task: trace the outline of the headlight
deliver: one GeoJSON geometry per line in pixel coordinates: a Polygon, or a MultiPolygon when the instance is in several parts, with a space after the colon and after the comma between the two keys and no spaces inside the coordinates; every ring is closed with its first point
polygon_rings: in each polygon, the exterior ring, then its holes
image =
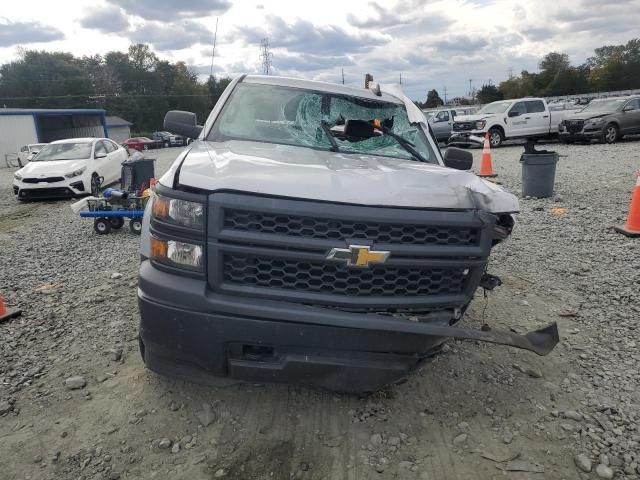
{"type": "Polygon", "coordinates": [[[479,130],[483,129],[485,127],[486,123],[486,121],[482,120],[475,122],[475,128],[479,130]]]}
{"type": "Polygon", "coordinates": [[[18,173],[14,173],[14,178],[17,180],[22,180],[22,175],[18,173]]]}
{"type": "Polygon", "coordinates": [[[602,118],[594,118],[596,119],[591,119],[590,122],[593,125],[597,125],[603,123],[604,119],[602,118]]]}
{"type": "Polygon", "coordinates": [[[86,169],[86,167],[83,167],[83,168],[76,170],[70,173],[65,174],[65,177],[68,178],[72,178],[83,174],[86,169]]]}
{"type": "Polygon", "coordinates": [[[156,195],[153,201],[152,210],[152,216],[159,220],[176,225],[200,230],[204,230],[204,205],[199,203],[184,200],[165,197],[160,195],[156,195]]]}
{"type": "Polygon", "coordinates": [[[203,246],[175,240],[163,240],[151,235],[151,259],[167,265],[183,268],[200,272],[203,271],[203,246]]]}

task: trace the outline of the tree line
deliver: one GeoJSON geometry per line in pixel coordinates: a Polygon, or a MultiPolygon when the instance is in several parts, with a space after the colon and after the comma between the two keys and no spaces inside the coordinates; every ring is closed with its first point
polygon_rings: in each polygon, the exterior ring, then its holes
{"type": "MultiPolygon", "coordinates": [[[[550,97],[608,91],[628,90],[640,88],[640,38],[635,38],[622,45],[607,45],[594,50],[594,55],[588,58],[583,65],[572,66],[568,54],[553,52],[544,55],[539,64],[539,73],[522,71],[520,75],[501,82],[499,85],[485,84],[475,93],[475,100],[482,104],[503,99],[519,98],[529,96],[550,97]]],[[[436,90],[430,90],[424,103],[417,102],[422,108],[434,108],[444,103],[436,90]]]]}
{"type": "Polygon", "coordinates": [[[129,47],[128,52],[113,51],[103,55],[76,57],[69,53],[22,50],[18,59],[0,66],[0,108],[101,108],[106,110],[108,115],[117,115],[133,123],[133,132],[149,132],[161,129],[165,113],[169,110],[176,109],[195,112],[200,122],[205,119],[231,79],[211,76],[204,82],[199,81],[197,75],[182,61],[173,63],[159,59],[147,44],[136,44],[129,47]]]}

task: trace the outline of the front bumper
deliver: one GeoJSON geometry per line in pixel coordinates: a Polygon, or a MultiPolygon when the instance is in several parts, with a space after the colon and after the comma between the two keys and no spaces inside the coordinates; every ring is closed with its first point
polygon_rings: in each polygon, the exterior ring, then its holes
{"type": "Polygon", "coordinates": [[[484,136],[486,132],[479,131],[475,131],[459,132],[455,132],[448,138],[447,144],[453,146],[459,145],[472,146],[482,146],[484,142],[484,136]]]}
{"type": "Polygon", "coordinates": [[[567,140],[601,140],[604,136],[604,126],[600,127],[585,127],[578,131],[573,131],[569,130],[566,126],[560,126],[558,132],[559,138],[567,140]]]}
{"type": "Polygon", "coordinates": [[[558,342],[558,332],[555,324],[523,336],[506,331],[466,329],[450,326],[447,318],[421,323],[378,314],[352,313],[334,309],[238,296],[217,294],[210,290],[204,280],[177,276],[154,268],[146,259],[141,265],[139,280],[140,335],[141,347],[146,364],[151,370],[197,382],[212,383],[211,379],[223,377],[242,380],[309,384],[332,390],[351,392],[374,391],[407,375],[423,359],[433,354],[448,337],[476,340],[508,345],[533,351],[541,356],[549,353],[558,342]]]}

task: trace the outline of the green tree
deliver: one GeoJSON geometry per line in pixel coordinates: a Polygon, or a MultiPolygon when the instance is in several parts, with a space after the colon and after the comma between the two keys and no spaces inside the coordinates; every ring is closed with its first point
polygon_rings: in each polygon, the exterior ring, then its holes
{"type": "Polygon", "coordinates": [[[481,88],[476,95],[478,102],[484,104],[493,102],[504,98],[502,93],[495,85],[489,84],[484,84],[481,88]]]}
{"type": "Polygon", "coordinates": [[[435,89],[433,89],[428,92],[425,104],[426,109],[427,108],[434,108],[443,105],[444,103],[435,89]]]}

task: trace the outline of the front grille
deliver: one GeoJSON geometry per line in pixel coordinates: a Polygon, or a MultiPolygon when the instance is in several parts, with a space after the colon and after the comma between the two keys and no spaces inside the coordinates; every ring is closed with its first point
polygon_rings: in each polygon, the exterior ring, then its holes
{"type": "Polygon", "coordinates": [[[473,130],[473,122],[454,122],[453,126],[453,130],[456,131],[468,131],[473,130]]]}
{"type": "Polygon", "coordinates": [[[44,177],[38,178],[31,177],[27,178],[23,178],[25,179],[21,180],[25,183],[36,184],[41,182],[52,183],[59,182],[64,180],[64,177],[44,177]]]}
{"type": "Polygon", "coordinates": [[[468,269],[460,268],[402,267],[381,266],[367,269],[355,269],[332,263],[312,262],[270,258],[238,254],[224,255],[223,267],[224,281],[239,285],[251,285],[259,287],[358,297],[378,296],[385,297],[403,296],[407,297],[441,295],[453,295],[462,293],[468,269]]]}
{"type": "Polygon", "coordinates": [[[19,196],[22,198],[46,198],[65,197],[73,195],[72,191],[65,187],[60,187],[58,188],[45,188],[23,189],[19,189],[19,196]]]}
{"type": "Polygon", "coordinates": [[[419,225],[372,222],[359,222],[340,219],[318,218],[296,215],[274,214],[252,211],[232,209],[224,209],[224,228],[233,230],[318,239],[330,239],[334,240],[349,239],[365,239],[372,242],[415,245],[477,245],[480,239],[480,227],[419,225]]]}
{"type": "Polygon", "coordinates": [[[209,196],[207,243],[207,280],[212,291],[225,294],[313,305],[321,305],[348,311],[397,312],[401,309],[426,312],[442,310],[452,312],[469,302],[480,281],[491,246],[495,216],[478,210],[455,211],[346,205],[307,200],[296,200],[230,193],[216,193],[209,196]],[[327,258],[332,249],[346,249],[354,245],[364,245],[375,251],[390,252],[386,262],[359,268],[327,258]]]}
{"type": "Polygon", "coordinates": [[[567,130],[571,133],[580,133],[582,130],[584,125],[584,121],[580,120],[571,120],[566,122],[567,130]]]}

